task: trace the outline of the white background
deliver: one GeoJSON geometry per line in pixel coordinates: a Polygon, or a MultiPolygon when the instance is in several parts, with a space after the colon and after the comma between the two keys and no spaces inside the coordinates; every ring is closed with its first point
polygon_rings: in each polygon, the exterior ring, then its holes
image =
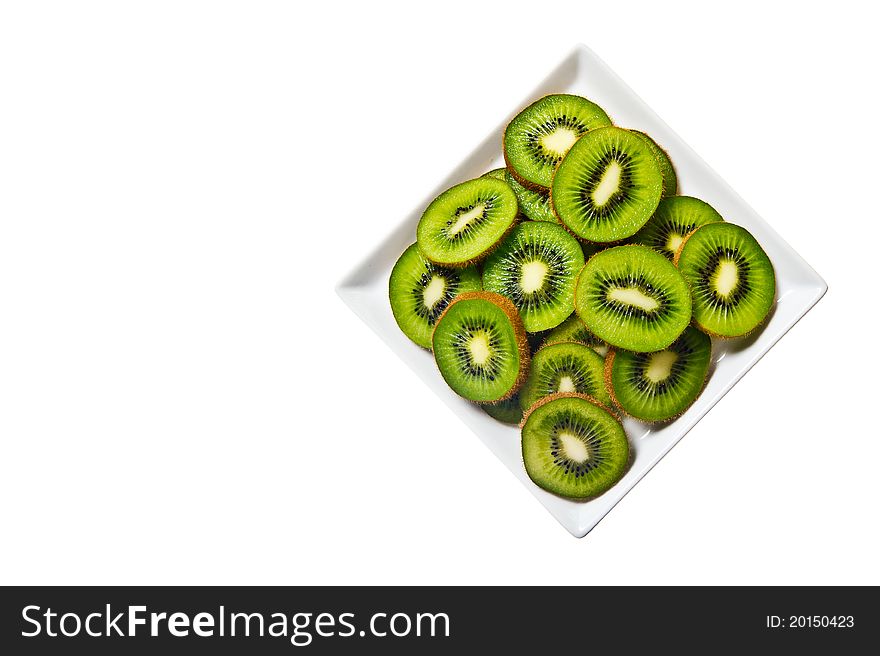
{"type": "Polygon", "coordinates": [[[7,3],[0,10],[0,578],[3,583],[499,584],[880,583],[877,288],[879,155],[876,17],[865,3],[624,3],[309,3],[283,2],[7,3]],[[584,540],[574,540],[464,426],[337,298],[332,287],[580,41],[590,46],[826,278],[831,291],[584,540]]]}

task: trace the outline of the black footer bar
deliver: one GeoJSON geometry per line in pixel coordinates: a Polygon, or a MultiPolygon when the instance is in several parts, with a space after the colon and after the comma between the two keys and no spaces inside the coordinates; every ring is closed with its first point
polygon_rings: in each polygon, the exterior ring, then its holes
{"type": "Polygon", "coordinates": [[[653,647],[709,653],[741,647],[854,649],[880,636],[877,588],[809,587],[764,588],[676,587],[480,587],[15,587],[2,589],[0,652],[11,654],[87,653],[91,654],[150,653],[172,654],[219,653],[275,654],[305,652],[312,654],[378,653],[389,654],[448,654],[460,648],[485,648],[546,654],[555,649],[615,649],[624,654],[633,648],[653,647]]]}

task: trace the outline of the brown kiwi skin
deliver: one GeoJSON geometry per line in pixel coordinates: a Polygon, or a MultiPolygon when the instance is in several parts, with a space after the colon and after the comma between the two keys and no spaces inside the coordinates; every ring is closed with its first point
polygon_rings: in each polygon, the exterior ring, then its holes
{"type": "MultiPolygon", "coordinates": [[[[734,336],[720,335],[697,323],[695,319],[692,319],[691,325],[712,338],[726,341],[745,338],[762,329],[769,320],[775,309],[771,307],[771,309],[763,320],[750,331],[741,335],[734,336]]],[[[684,237],[673,258],[673,264],[678,268],[679,261],[684,247],[688,240],[699,230],[706,226],[701,226],[696,229],[684,237]]],[[[691,292],[693,298],[693,290],[690,281],[685,279],[691,292]]]]}
{"type": "Polygon", "coordinates": [[[699,399],[706,387],[711,376],[711,370],[712,364],[710,359],[710,371],[706,376],[700,390],[691,403],[689,404],[678,413],[666,419],[660,420],[649,420],[638,417],[629,413],[619,404],[614,393],[612,382],[612,370],[615,353],[615,349],[610,349],[606,356],[604,368],[604,382],[612,401],[622,414],[643,423],[655,425],[664,425],[676,420],[681,416],[699,399]]]}
{"type": "Polygon", "coordinates": [[[562,398],[579,398],[587,401],[611,414],[615,419],[620,420],[618,413],[612,408],[610,408],[592,396],[580,393],[572,392],[562,392],[549,395],[538,400],[524,412],[522,421],[519,426],[522,429],[531,413],[538,408],[554,400],[562,398]]]}
{"type": "Polygon", "coordinates": [[[673,257],[673,263],[677,268],[683,248],[692,235],[696,233],[699,228],[698,228],[684,236],[675,253],[673,257]]]}
{"type": "Polygon", "coordinates": [[[614,359],[616,354],[614,348],[609,348],[605,358],[603,372],[604,384],[613,404],[625,414],[628,414],[620,405],[614,393],[612,382],[612,371],[614,359]]]}
{"type": "Polygon", "coordinates": [[[458,294],[438,318],[432,336],[432,348],[433,346],[433,338],[437,326],[451,307],[460,301],[471,300],[475,299],[488,301],[498,306],[508,317],[513,325],[520,359],[520,367],[516,381],[510,390],[503,396],[488,402],[493,403],[506,400],[516,394],[524,383],[530,370],[531,356],[525,330],[519,312],[511,300],[504,296],[493,292],[483,291],[472,291],[458,294]]]}

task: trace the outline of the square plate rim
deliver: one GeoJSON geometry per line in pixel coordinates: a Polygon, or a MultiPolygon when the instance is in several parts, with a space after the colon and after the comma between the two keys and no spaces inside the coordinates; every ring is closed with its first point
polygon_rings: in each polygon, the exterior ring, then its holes
{"type": "MultiPolygon", "coordinates": [[[[516,113],[542,93],[542,89],[568,66],[578,67],[588,63],[599,67],[614,83],[639,103],[688,154],[717,185],[736,201],[748,209],[752,216],[773,237],[775,246],[786,251],[786,257],[795,260],[811,284],[802,284],[798,290],[801,299],[796,312],[777,328],[771,340],[761,350],[755,350],[735,374],[726,379],[708,400],[700,399],[703,409],[687,421],[681,428],[636,474],[625,487],[617,490],[612,502],[603,504],[603,509],[585,522],[567,522],[540,498],[538,493],[545,493],[529,481],[521,481],[569,533],[578,538],[587,535],[638,483],[701,420],[784,335],[818,303],[828,290],[827,282],[784,239],[683,140],[594,52],[584,44],[577,44],[530,92],[513,110],[434,187],[420,203],[386,234],[380,238],[333,288],[341,299],[431,390],[433,384],[424,377],[408,356],[399,352],[389,337],[359,306],[356,290],[365,286],[358,283],[391,242],[402,241],[400,237],[410,234],[410,217],[418,213],[442,191],[463,178],[462,171],[468,169],[472,160],[496,142],[498,134],[516,113]]],[[[493,449],[483,435],[460,412],[461,399],[441,395],[432,389],[450,408],[503,463],[500,454],[493,449]]],[[[567,501],[584,507],[590,503],[567,501]]],[[[606,497],[607,493],[592,501],[606,497]]]]}

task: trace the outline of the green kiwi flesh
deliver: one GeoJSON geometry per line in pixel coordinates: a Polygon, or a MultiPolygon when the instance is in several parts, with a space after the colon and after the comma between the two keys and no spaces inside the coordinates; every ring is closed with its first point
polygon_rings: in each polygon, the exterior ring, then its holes
{"type": "Polygon", "coordinates": [[[633,236],[631,242],[645,245],[653,248],[664,255],[670,260],[674,259],[675,254],[687,236],[702,225],[723,221],[721,215],[709,204],[699,199],[687,196],[675,196],[661,200],[654,214],[640,231],[633,236]]]}
{"type": "Polygon", "coordinates": [[[509,398],[517,392],[528,372],[530,356],[524,330],[518,312],[509,299],[497,294],[477,291],[459,294],[437,321],[432,338],[434,357],[440,373],[452,390],[468,400],[479,402],[495,402],[509,398]]]}
{"type": "Polygon", "coordinates": [[[503,150],[508,169],[523,186],[545,190],[549,187],[555,168],[571,147],[582,135],[595,128],[611,125],[611,120],[601,107],[580,96],[565,94],[554,94],[543,97],[525,108],[508,124],[503,137],[503,150]]]}
{"type": "Polygon", "coordinates": [[[557,224],[527,221],[518,225],[486,261],[483,268],[483,289],[501,294],[511,299],[521,314],[527,332],[536,332],[556,327],[571,315],[576,276],[584,263],[583,252],[577,240],[557,224]]]}
{"type": "Polygon", "coordinates": [[[520,400],[519,393],[505,400],[493,403],[488,403],[480,404],[480,407],[491,417],[502,423],[517,425],[522,421],[523,413],[520,404],[520,400]]]}
{"type": "Polygon", "coordinates": [[[585,500],[602,494],[619,481],[629,465],[630,446],[623,428],[617,418],[589,397],[575,394],[558,394],[539,400],[527,413],[522,425],[522,452],[525,468],[531,480],[543,489],[566,498],[585,500]]]}
{"type": "Polygon", "coordinates": [[[546,345],[563,342],[577,342],[587,345],[603,358],[607,355],[609,345],[594,335],[584,324],[576,314],[572,314],[568,319],[548,333],[544,341],[546,345]]]}
{"type": "Polygon", "coordinates": [[[653,353],[636,353],[625,351],[610,351],[605,364],[605,382],[615,404],[627,414],[640,420],[648,422],[668,421],[680,415],[697,399],[703,388],[708,374],[711,358],[711,338],[690,325],[676,341],[664,350],[653,353]]]}
{"type": "Polygon", "coordinates": [[[518,206],[514,192],[505,182],[491,177],[482,177],[459,184],[448,189],[431,202],[421,217],[417,229],[417,242],[422,253],[429,260],[442,266],[457,267],[469,266],[484,258],[501,240],[513,226],[518,214],[518,206]]]}
{"type": "Polygon", "coordinates": [[[481,177],[487,177],[496,179],[504,181],[507,181],[507,172],[506,168],[500,168],[493,169],[483,174],[481,177]]]}
{"type": "Polygon", "coordinates": [[[389,297],[393,315],[402,332],[419,346],[430,349],[433,330],[437,320],[458,293],[481,290],[482,286],[481,277],[476,268],[453,269],[437,266],[423,257],[416,244],[412,244],[404,252],[395,264],[389,280],[389,297]]]}
{"type": "Polygon", "coordinates": [[[511,175],[509,171],[506,171],[505,176],[506,181],[514,191],[518,201],[521,212],[529,219],[535,221],[545,221],[553,223],[558,223],[550,205],[549,193],[546,191],[537,191],[526,187],[521,184],[511,175]]]}
{"type": "Polygon", "coordinates": [[[760,325],[767,317],[775,301],[776,287],[774,268],[768,256],[754,237],[744,228],[727,222],[704,225],[687,237],[676,255],[676,264],[692,289],[694,321],[698,328],[713,336],[728,338],[746,335],[760,325]]]}
{"type": "Polygon", "coordinates": [[[552,180],[551,201],[554,212],[563,224],[578,237],[592,242],[607,243],[622,240],[635,234],[648,220],[656,209],[663,193],[663,178],[659,162],[644,139],[624,128],[604,127],[589,131],[576,142],[560,163],[552,180]]]}
{"type": "Polygon", "coordinates": [[[584,344],[571,342],[546,345],[540,348],[533,356],[529,375],[520,392],[520,402],[523,409],[527,409],[540,399],[553,394],[565,392],[572,392],[589,395],[607,406],[611,405],[611,399],[604,382],[604,359],[592,349],[584,344]]]}
{"type": "Polygon", "coordinates": [[[588,329],[611,346],[637,352],[652,352],[664,349],[677,339],[690,322],[692,311],[691,295],[687,283],[675,266],[662,255],[650,248],[639,245],[623,245],[604,250],[592,257],[583,268],[578,280],[575,296],[575,310],[588,329]]]}
{"type": "Polygon", "coordinates": [[[677,192],[678,185],[676,172],[669,156],[667,152],[663,149],[646,133],[636,130],[629,130],[645,140],[658,160],[663,178],[663,197],[669,197],[674,196],[677,192]]]}

